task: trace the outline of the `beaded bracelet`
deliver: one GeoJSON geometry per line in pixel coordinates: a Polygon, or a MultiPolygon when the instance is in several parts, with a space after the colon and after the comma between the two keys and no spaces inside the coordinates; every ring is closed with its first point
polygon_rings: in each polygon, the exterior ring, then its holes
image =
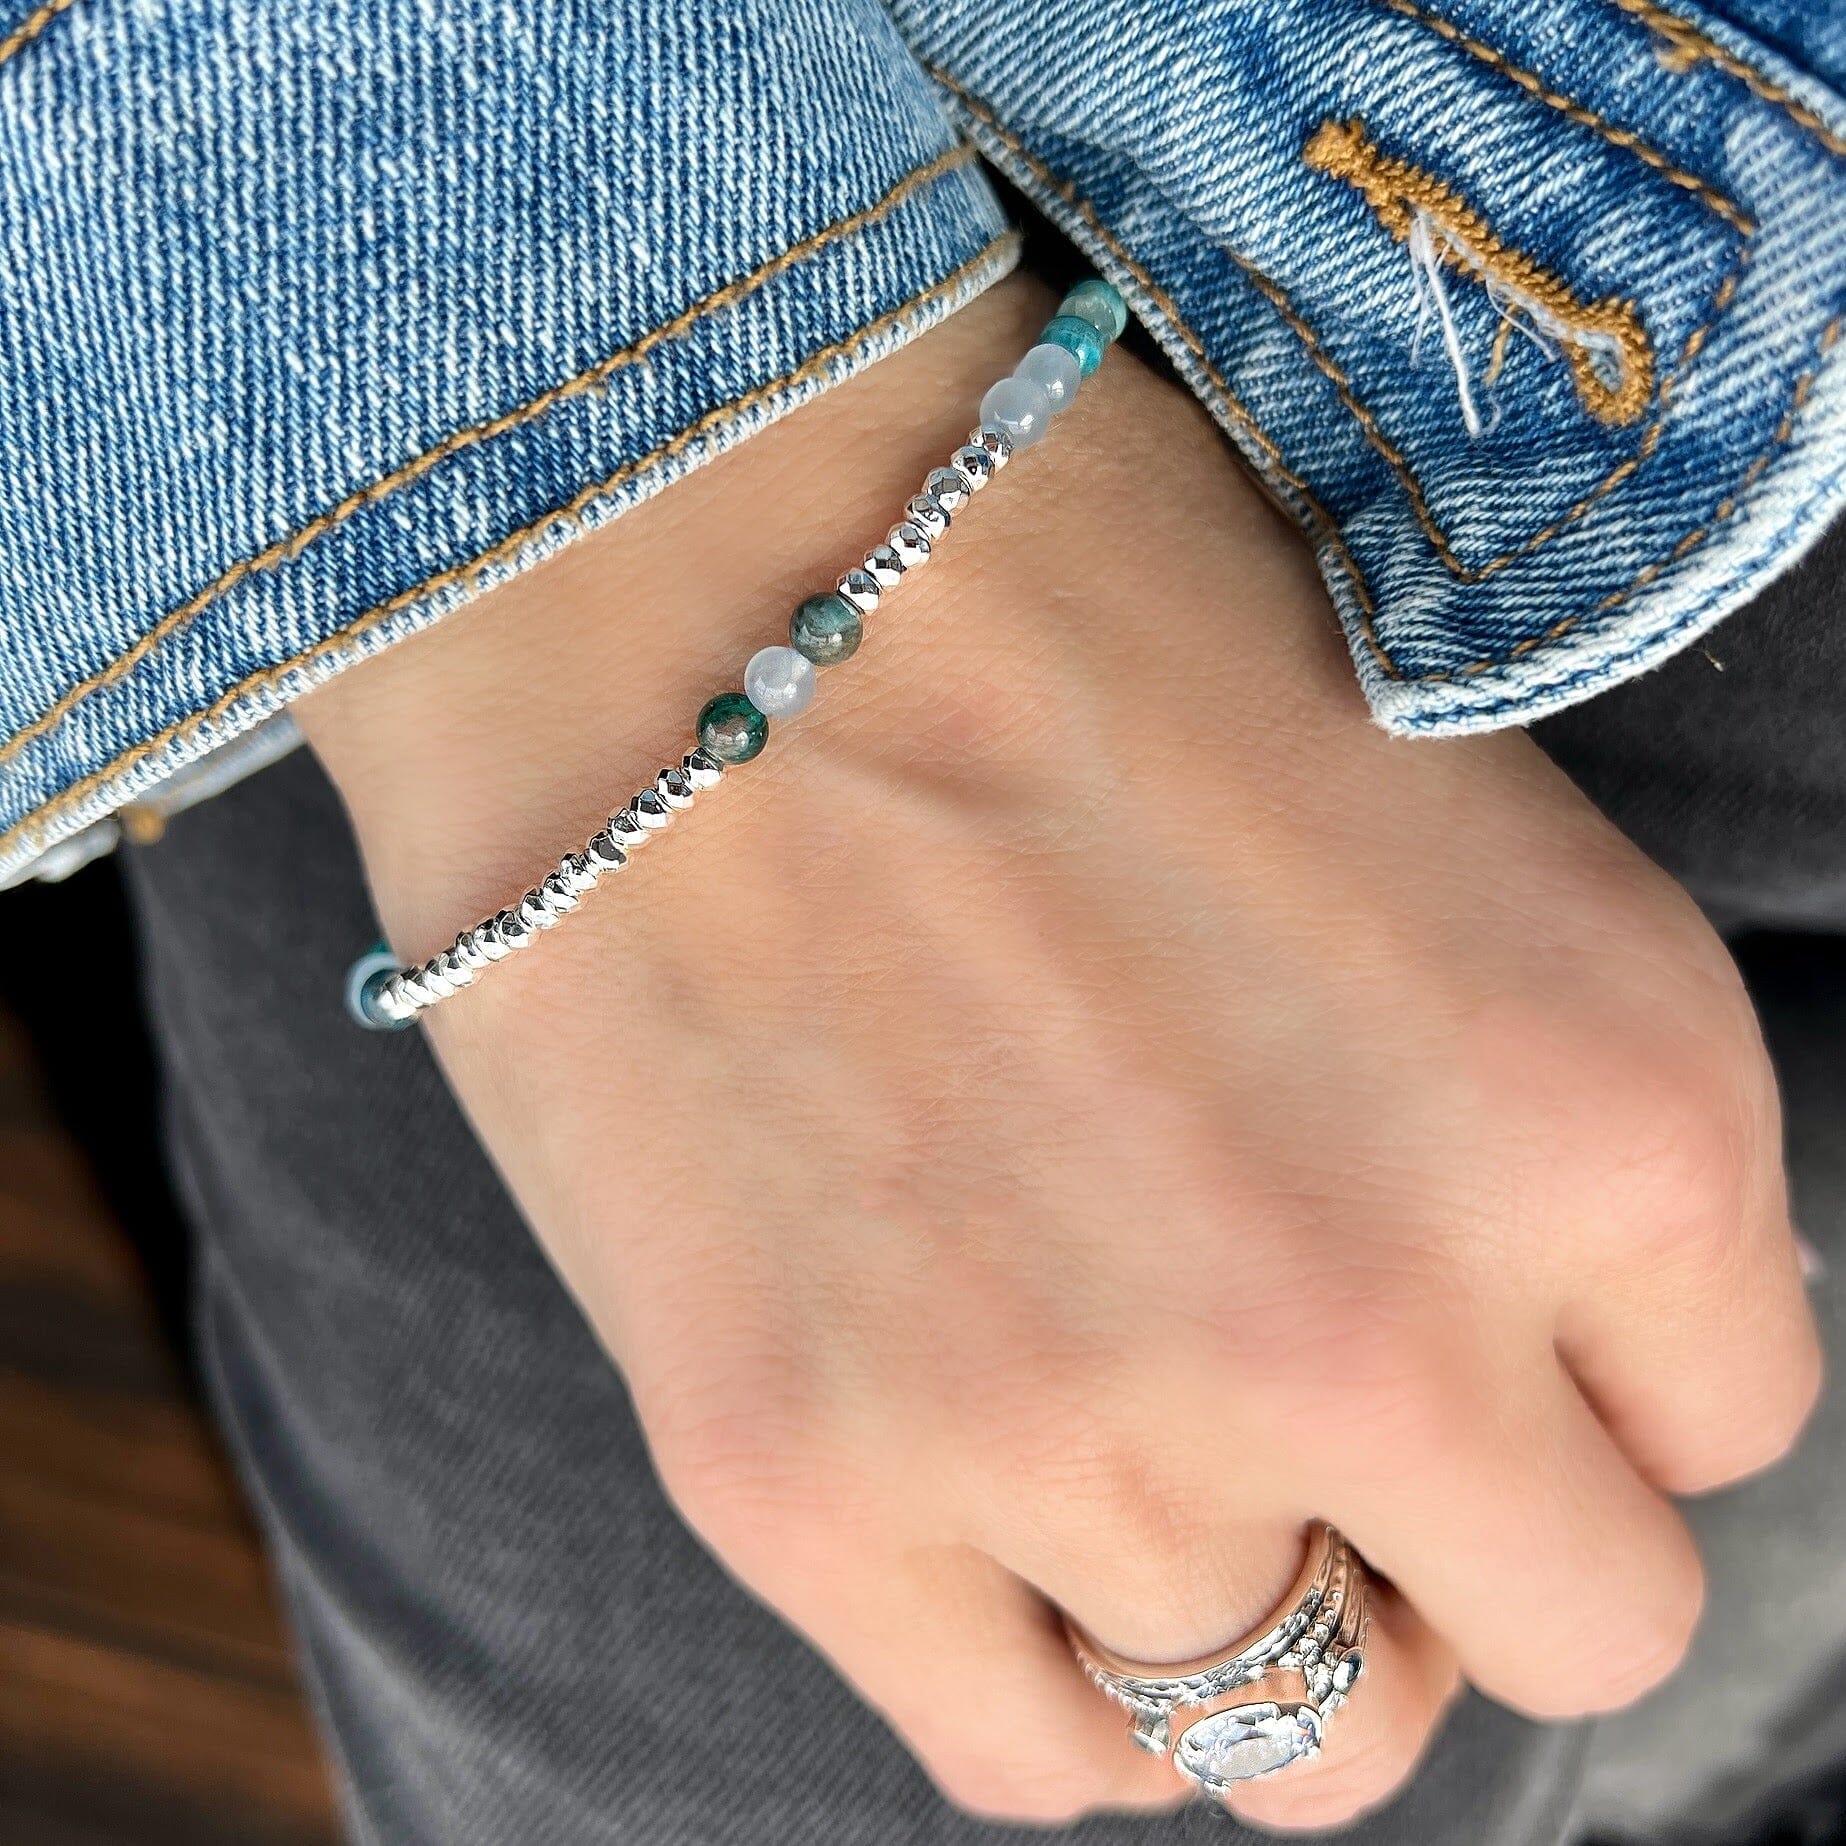
{"type": "Polygon", "coordinates": [[[382,944],[353,963],[346,980],[346,1007],[357,1022],[371,1029],[396,1031],[550,930],[700,793],[717,785],[729,767],[749,762],[766,748],[771,722],[799,716],[814,699],[817,670],[847,661],[860,647],[863,620],[906,576],[928,561],[955,514],[1017,451],[1038,442],[1125,328],[1126,311],[1120,295],[1102,280],[1090,279],[1073,289],[1014,372],[992,384],[981,401],[979,423],[946,466],[933,470],[885,540],[839,578],[835,590],[803,600],[791,617],[788,645],[762,648],[745,665],[742,690],[719,693],[698,714],[696,745],[609,819],[579,853],[569,854],[515,905],[463,931],[451,946],[419,966],[402,966],[382,944]]]}

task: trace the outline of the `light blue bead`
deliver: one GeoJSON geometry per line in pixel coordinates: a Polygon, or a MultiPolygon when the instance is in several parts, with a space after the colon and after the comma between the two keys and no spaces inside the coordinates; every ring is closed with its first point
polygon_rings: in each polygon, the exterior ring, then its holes
{"type": "Polygon", "coordinates": [[[1110,284],[1092,277],[1073,288],[1060,306],[1058,315],[1075,317],[1087,321],[1110,342],[1119,339],[1127,324],[1127,311],[1120,295],[1110,284]]]}
{"type": "Polygon", "coordinates": [[[1083,376],[1087,377],[1097,369],[1106,350],[1105,338],[1089,321],[1073,315],[1060,314],[1047,325],[1040,337],[1041,343],[1063,346],[1079,360],[1083,376]]]}
{"type": "Polygon", "coordinates": [[[983,397],[980,408],[980,421],[998,428],[1010,439],[1015,449],[1028,447],[1040,440],[1049,426],[1054,409],[1049,393],[1042,384],[1016,374],[996,381],[983,397]]]}
{"type": "Polygon", "coordinates": [[[1050,397],[1054,414],[1064,411],[1074,402],[1082,376],[1081,363],[1069,349],[1061,345],[1041,344],[1032,348],[1017,366],[1015,375],[1040,384],[1050,397]]]}
{"type": "Polygon", "coordinates": [[[345,1004],[350,1017],[358,1024],[370,1030],[393,1031],[406,1028],[411,1021],[390,1018],[376,1009],[375,997],[379,989],[400,968],[396,958],[386,946],[379,944],[355,961],[348,969],[344,989],[345,1004]]]}

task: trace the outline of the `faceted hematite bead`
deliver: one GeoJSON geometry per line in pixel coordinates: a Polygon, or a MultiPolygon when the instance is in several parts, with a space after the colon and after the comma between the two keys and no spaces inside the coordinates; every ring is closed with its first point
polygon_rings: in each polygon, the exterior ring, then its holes
{"type": "Polygon", "coordinates": [[[929,560],[931,553],[930,537],[912,521],[905,521],[892,528],[888,536],[889,546],[901,561],[906,571],[917,569],[929,560]]]}
{"type": "MultiPolygon", "coordinates": [[[[817,666],[831,666],[845,662],[858,650],[862,636],[862,619],[857,609],[835,592],[809,597],[792,613],[789,638],[793,649],[817,666]]],[[[892,545],[901,552],[893,534],[892,545]]]]}
{"type": "Polygon", "coordinates": [[[924,482],[924,491],[951,515],[965,505],[973,491],[967,479],[958,468],[951,466],[933,469],[924,482]]]}
{"type": "Polygon", "coordinates": [[[816,687],[816,666],[793,646],[770,646],[757,651],[745,666],[744,685],[746,696],[766,718],[779,719],[797,717],[811,705],[816,687]]]}
{"type": "Polygon", "coordinates": [[[637,793],[629,805],[629,811],[645,830],[658,831],[668,826],[672,819],[672,810],[657,790],[651,787],[637,793]]]}
{"type": "Polygon", "coordinates": [[[901,580],[905,569],[903,561],[889,545],[879,545],[867,552],[864,562],[864,569],[882,589],[895,588],[901,580]]]}
{"type": "Polygon", "coordinates": [[[626,808],[612,815],[608,822],[608,831],[614,841],[625,850],[632,850],[647,843],[652,833],[626,808]]]}
{"type": "Polygon", "coordinates": [[[681,765],[695,790],[703,791],[717,786],[724,774],[724,763],[701,747],[696,747],[682,756],[681,765]]]}
{"type": "Polygon", "coordinates": [[[584,895],[595,888],[600,874],[583,854],[572,853],[565,856],[560,863],[557,875],[569,891],[578,896],[584,895]]]}
{"type": "Polygon", "coordinates": [[[586,857],[603,877],[620,870],[627,862],[627,854],[606,830],[593,836],[586,849],[586,857]]]}
{"type": "Polygon", "coordinates": [[[1050,397],[1054,414],[1067,410],[1075,400],[1083,374],[1081,364],[1076,355],[1065,346],[1045,343],[1033,347],[1024,357],[1016,369],[1016,376],[1028,378],[1042,386],[1050,397]]]}
{"type": "Polygon", "coordinates": [[[1101,363],[1107,344],[1102,335],[1090,322],[1072,315],[1060,314],[1047,324],[1041,335],[1041,343],[1064,347],[1078,359],[1084,378],[1093,373],[1101,363]]]}
{"type": "Polygon", "coordinates": [[[687,809],[694,805],[695,791],[689,775],[683,767],[670,766],[661,770],[655,779],[655,789],[670,809],[677,810],[687,809]]]}
{"type": "Polygon", "coordinates": [[[971,431],[968,439],[969,445],[985,452],[996,469],[1003,467],[1010,458],[1014,444],[1005,431],[984,422],[971,431]]]}
{"type": "Polygon", "coordinates": [[[952,467],[964,478],[970,493],[977,492],[991,480],[997,465],[993,458],[986,450],[970,444],[958,449],[952,458],[952,467]]]}
{"type": "MultiPolygon", "coordinates": [[[[991,425],[1006,437],[1014,449],[1028,447],[1042,439],[1050,424],[1053,408],[1049,394],[1043,386],[1031,380],[1014,375],[997,380],[986,392],[980,407],[983,429],[991,425]]],[[[1100,350],[1100,339],[1086,323],[1075,323],[1081,325],[1100,350]]]]}
{"type": "Polygon", "coordinates": [[[908,520],[916,524],[933,540],[946,531],[951,523],[950,510],[928,492],[913,497],[906,504],[905,510],[908,520]]]}
{"type": "Polygon", "coordinates": [[[711,699],[700,712],[697,724],[701,747],[722,763],[733,765],[750,761],[760,754],[768,741],[769,721],[742,692],[725,692],[711,699]]]}
{"type": "Polygon", "coordinates": [[[1098,278],[1090,278],[1074,287],[1059,306],[1059,315],[1087,320],[1109,343],[1119,339],[1127,324],[1127,309],[1117,289],[1098,278]]]}
{"type": "Polygon", "coordinates": [[[836,586],[838,593],[863,614],[870,613],[876,609],[881,595],[881,587],[877,579],[865,568],[852,568],[843,573],[836,586]]]}

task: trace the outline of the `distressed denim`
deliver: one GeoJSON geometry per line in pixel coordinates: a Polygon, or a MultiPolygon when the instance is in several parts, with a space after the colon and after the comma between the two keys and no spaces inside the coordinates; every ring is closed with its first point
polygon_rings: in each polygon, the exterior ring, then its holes
{"type": "Polygon", "coordinates": [[[910,337],[1004,273],[1016,251],[968,142],[1017,183],[1112,280],[1313,545],[1378,717],[1403,733],[1524,723],[1648,667],[1742,604],[1815,538],[1846,493],[1846,394],[1837,342],[1846,290],[1846,14],[1840,0],[1730,0],[1722,10],[1644,0],[893,0],[561,0],[522,10],[484,0],[331,0],[310,9],[234,0],[20,0],[0,52],[0,882],[272,715],[304,688],[425,625],[910,337]]]}

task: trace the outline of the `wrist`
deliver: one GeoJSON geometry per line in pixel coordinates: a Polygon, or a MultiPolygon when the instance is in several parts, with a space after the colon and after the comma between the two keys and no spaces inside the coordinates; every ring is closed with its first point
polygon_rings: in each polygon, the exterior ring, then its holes
{"type": "MultiPolygon", "coordinates": [[[[350,805],[393,937],[408,955],[429,952],[463,920],[508,902],[691,741],[693,718],[711,692],[738,683],[744,661],[888,524],[926,459],[958,445],[996,368],[1028,347],[1054,299],[1038,284],[1015,278],[897,353],[535,569],[302,702],[302,725],[350,805]]],[[[1305,605],[1316,679],[1331,661],[1347,713],[1358,713],[1305,554],[1244,481],[1190,399],[1126,361],[1089,379],[1076,408],[959,521],[953,553],[867,623],[868,642],[849,674],[825,675],[815,710],[777,732],[770,754],[730,780],[722,806],[735,813],[793,775],[958,779],[991,790],[1011,785],[1004,770],[1035,762],[1072,790],[1082,783],[1067,731],[1074,687],[1082,724],[1132,730],[1136,702],[1102,699],[1104,655],[1155,648],[1192,684],[1222,656],[1225,609],[1265,601],[1290,619],[1305,605]],[[1249,575],[1235,590],[1146,598],[1150,539],[1163,567],[1184,552],[1191,517],[1217,526],[1247,522],[1249,575]],[[1154,458],[1170,477],[1174,445],[1194,447],[1200,507],[1162,506],[1168,541],[1151,532],[1139,478],[1154,458]],[[1046,748],[992,760],[1043,724],[1046,748]]],[[[1260,729],[1277,666],[1265,642],[1221,690],[1260,729]]]]}

